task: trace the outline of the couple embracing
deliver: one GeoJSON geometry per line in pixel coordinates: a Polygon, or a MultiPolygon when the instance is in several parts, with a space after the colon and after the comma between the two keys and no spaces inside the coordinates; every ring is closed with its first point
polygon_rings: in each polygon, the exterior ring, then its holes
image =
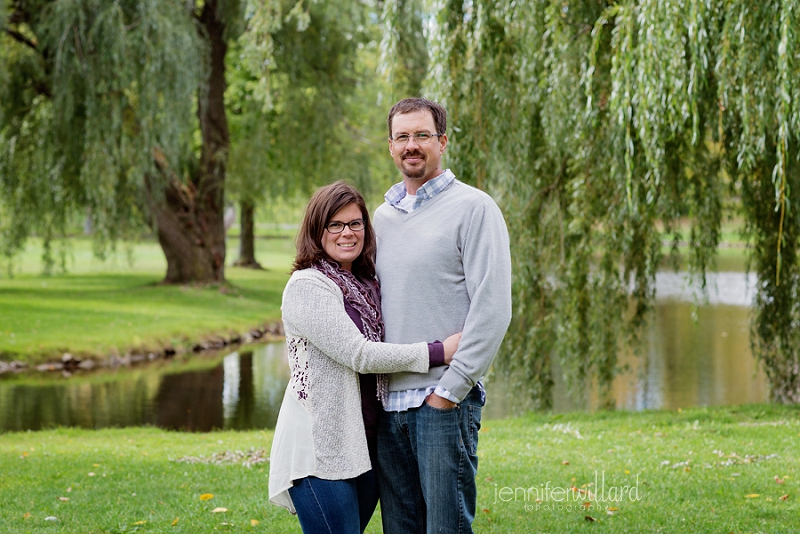
{"type": "Polygon", "coordinates": [[[485,393],[480,378],[487,372],[511,318],[511,272],[508,234],[502,214],[490,196],[457,180],[440,162],[447,145],[446,113],[442,105],[415,97],[397,102],[388,115],[389,150],[404,179],[385,194],[386,202],[375,211],[374,229],[362,196],[342,181],[319,189],[309,202],[298,236],[296,259],[283,295],[282,311],[292,375],[281,406],[270,457],[269,500],[296,513],[304,533],[357,534],[365,530],[380,497],[383,529],[386,534],[471,533],[476,507],[477,444],[485,393]]]}

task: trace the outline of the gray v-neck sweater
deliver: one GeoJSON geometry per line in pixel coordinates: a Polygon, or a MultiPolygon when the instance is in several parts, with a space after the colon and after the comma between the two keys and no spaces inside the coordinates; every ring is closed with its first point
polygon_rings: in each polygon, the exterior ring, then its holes
{"type": "Polygon", "coordinates": [[[410,213],[403,213],[385,202],[375,211],[374,224],[377,237],[377,273],[381,283],[383,317],[386,327],[386,341],[392,343],[409,343],[438,339],[463,331],[458,351],[449,367],[432,368],[426,373],[397,373],[390,375],[390,390],[399,391],[440,385],[461,401],[488,369],[499,347],[511,319],[511,265],[508,233],[501,211],[489,195],[455,179],[447,188],[410,213]]]}

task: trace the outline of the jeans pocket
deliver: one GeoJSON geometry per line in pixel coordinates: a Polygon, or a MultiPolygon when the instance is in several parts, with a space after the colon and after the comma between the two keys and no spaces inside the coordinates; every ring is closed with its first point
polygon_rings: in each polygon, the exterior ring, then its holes
{"type": "Polygon", "coordinates": [[[431,405],[426,401],[424,401],[423,406],[434,413],[445,414],[449,414],[457,412],[459,408],[458,404],[451,408],[438,408],[431,405]]]}
{"type": "Polygon", "coordinates": [[[468,405],[468,450],[470,455],[477,455],[478,440],[478,436],[481,426],[481,416],[482,406],[468,405]]]}

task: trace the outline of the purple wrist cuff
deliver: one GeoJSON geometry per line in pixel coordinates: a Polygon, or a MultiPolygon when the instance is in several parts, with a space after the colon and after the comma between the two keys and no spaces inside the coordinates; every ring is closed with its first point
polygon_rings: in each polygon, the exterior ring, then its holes
{"type": "Polygon", "coordinates": [[[436,367],[445,365],[445,360],[444,347],[442,342],[438,340],[432,343],[428,343],[429,361],[429,367],[436,367]]]}

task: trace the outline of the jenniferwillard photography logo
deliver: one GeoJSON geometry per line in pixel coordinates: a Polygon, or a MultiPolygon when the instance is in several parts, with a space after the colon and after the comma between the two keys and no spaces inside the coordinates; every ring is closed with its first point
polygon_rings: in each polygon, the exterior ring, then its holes
{"type": "Polygon", "coordinates": [[[526,511],[542,510],[547,511],[597,510],[602,509],[608,510],[625,501],[636,502],[642,499],[639,486],[639,474],[636,475],[636,481],[634,485],[615,485],[606,483],[605,471],[594,471],[594,483],[586,484],[584,488],[579,488],[573,485],[568,487],[553,485],[550,481],[529,487],[498,487],[495,483],[494,503],[511,502],[520,502],[524,503],[526,511]]]}

